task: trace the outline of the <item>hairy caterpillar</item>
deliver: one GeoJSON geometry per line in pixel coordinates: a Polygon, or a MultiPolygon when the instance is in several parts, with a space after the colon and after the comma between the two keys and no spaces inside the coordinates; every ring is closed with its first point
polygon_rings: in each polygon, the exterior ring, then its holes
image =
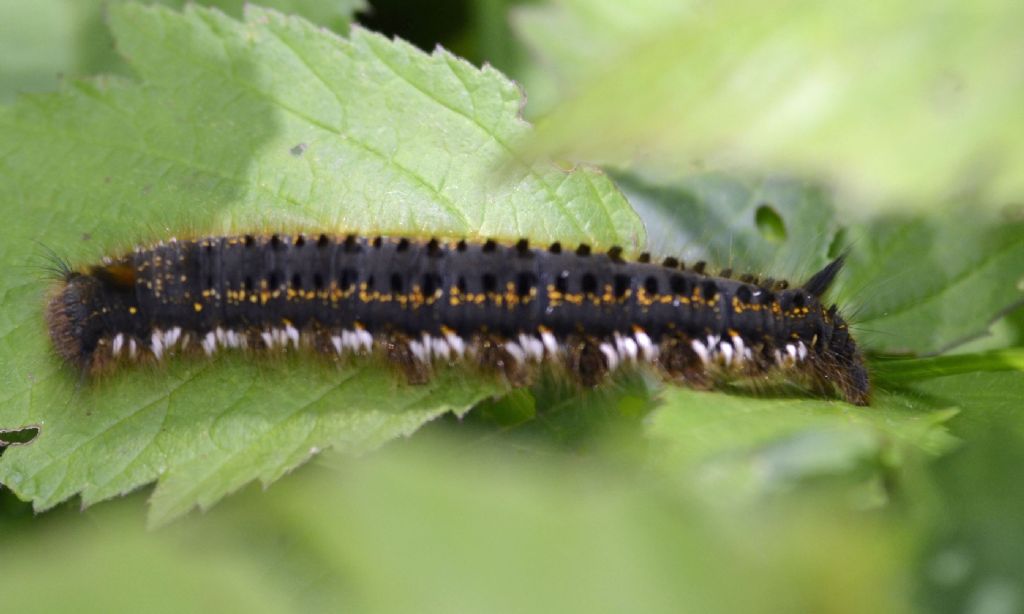
{"type": "Polygon", "coordinates": [[[67,270],[46,311],[50,334],[59,355],[89,375],[103,372],[124,361],[158,360],[170,353],[213,353],[220,348],[270,349],[307,347],[329,355],[380,353],[400,367],[412,383],[424,382],[437,362],[465,360],[502,374],[514,385],[527,383],[540,364],[560,365],[586,386],[597,385],[610,372],[629,364],[648,364],[669,380],[706,389],[725,377],[756,377],[778,372],[839,393],[850,403],[866,405],[871,389],[863,359],[835,305],[826,308],[820,299],[843,265],[839,257],[796,289],[772,280],[707,274],[703,262],[688,268],[673,258],[654,264],[646,254],[629,263],[618,248],[594,254],[586,244],[569,251],[557,243],[536,249],[523,240],[515,244],[380,237],[272,234],[171,240],[77,271],[67,270]]]}

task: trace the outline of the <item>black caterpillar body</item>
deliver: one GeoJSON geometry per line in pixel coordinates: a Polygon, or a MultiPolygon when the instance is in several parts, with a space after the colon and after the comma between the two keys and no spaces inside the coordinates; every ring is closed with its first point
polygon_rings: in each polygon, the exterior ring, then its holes
{"type": "Polygon", "coordinates": [[[619,249],[594,254],[586,245],[570,250],[555,244],[538,250],[524,240],[515,244],[380,237],[273,234],[171,240],[65,275],[47,310],[50,334],[61,357],[91,375],[124,361],[160,359],[170,353],[213,352],[220,348],[272,349],[305,346],[329,355],[380,353],[402,368],[412,383],[424,381],[437,363],[464,360],[503,374],[512,384],[526,384],[541,363],[559,365],[585,385],[598,384],[610,372],[629,364],[647,363],[672,380],[706,389],[726,377],[757,377],[777,371],[802,379],[818,389],[837,390],[849,403],[868,404],[871,386],[862,357],[835,305],[826,308],[820,299],[842,266],[840,257],[797,289],[780,282],[706,274],[703,263],[688,268],[674,259],[652,264],[648,255],[627,263],[619,249]]]}

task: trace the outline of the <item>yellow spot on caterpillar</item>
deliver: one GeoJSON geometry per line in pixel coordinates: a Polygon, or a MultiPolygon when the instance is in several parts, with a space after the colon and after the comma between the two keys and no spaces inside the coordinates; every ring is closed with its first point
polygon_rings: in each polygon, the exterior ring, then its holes
{"type": "Polygon", "coordinates": [[[132,306],[131,305],[128,309],[129,313],[132,315],[136,315],[138,310],[137,309],[136,307],[132,306]]]}
{"type": "Polygon", "coordinates": [[[202,311],[203,307],[202,303],[196,302],[194,304],[194,309],[197,313],[202,311]]]}

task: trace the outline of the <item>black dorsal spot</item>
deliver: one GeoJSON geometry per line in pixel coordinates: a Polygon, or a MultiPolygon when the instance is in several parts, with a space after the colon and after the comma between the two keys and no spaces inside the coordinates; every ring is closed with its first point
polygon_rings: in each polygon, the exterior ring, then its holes
{"type": "Polygon", "coordinates": [[[296,237],[296,238],[294,243],[295,247],[303,247],[305,244],[305,236],[301,234],[296,237]]]}
{"type": "Polygon", "coordinates": [[[401,274],[397,272],[393,272],[390,277],[390,289],[392,293],[402,293],[404,288],[403,278],[401,274]]]}
{"type": "Polygon", "coordinates": [[[710,301],[714,299],[718,293],[718,286],[716,282],[708,280],[702,284],[702,293],[705,299],[710,301]]]}
{"type": "Polygon", "coordinates": [[[675,274],[670,279],[670,286],[674,295],[685,295],[689,294],[689,287],[686,279],[683,275],[675,274]]]}
{"type": "Polygon", "coordinates": [[[297,273],[292,276],[291,281],[291,285],[292,289],[297,290],[301,290],[303,286],[303,282],[302,278],[300,274],[297,273]]]}
{"type": "Polygon", "coordinates": [[[398,252],[404,252],[408,250],[410,246],[410,241],[406,238],[402,238],[398,243],[397,248],[396,248],[398,252]]]}
{"type": "Polygon", "coordinates": [[[356,282],[357,278],[357,274],[355,270],[351,268],[346,268],[341,271],[341,274],[339,284],[343,290],[350,290],[356,282]]]}
{"type": "Polygon", "coordinates": [[[325,234],[320,234],[317,241],[317,248],[324,249],[330,245],[330,238],[325,234]]]}
{"type": "Polygon", "coordinates": [[[623,251],[622,247],[618,246],[614,246],[608,251],[607,256],[614,262],[619,263],[623,262],[622,255],[623,251]]]}
{"type": "Polygon", "coordinates": [[[621,299],[625,297],[631,286],[631,278],[627,275],[619,274],[614,277],[613,283],[614,287],[614,294],[616,298],[621,299]]]}
{"type": "Polygon", "coordinates": [[[732,277],[733,271],[731,268],[725,268],[720,271],[720,277],[725,278],[727,279],[732,277]]]}
{"type": "Polygon", "coordinates": [[[313,274],[313,282],[315,290],[321,290],[324,286],[324,280],[322,275],[318,272],[313,274]]]}
{"type": "Polygon", "coordinates": [[[375,290],[376,285],[375,281],[375,275],[369,275],[365,282],[367,290],[371,291],[375,290]]]}
{"type": "Polygon", "coordinates": [[[497,288],[497,279],[495,275],[490,273],[486,273],[481,276],[481,282],[484,292],[491,293],[495,292],[497,288]]]}
{"type": "Polygon", "coordinates": [[[651,261],[651,254],[647,252],[642,252],[638,258],[638,262],[643,263],[650,263],[651,261]]]}
{"type": "Polygon", "coordinates": [[[663,260],[662,265],[668,268],[678,268],[679,264],[679,260],[673,257],[668,257],[663,260]]]}
{"type": "Polygon", "coordinates": [[[255,240],[254,235],[248,234],[244,236],[243,241],[245,247],[251,247],[255,244],[255,240]]]}
{"type": "Polygon", "coordinates": [[[555,242],[548,247],[548,251],[553,254],[560,254],[562,251],[562,247],[559,242],[555,242]]]}
{"type": "Polygon", "coordinates": [[[693,270],[697,273],[702,275],[705,273],[706,265],[706,261],[699,261],[693,265],[693,270]]]}
{"type": "Polygon", "coordinates": [[[457,244],[455,249],[459,252],[466,252],[468,246],[465,240],[460,240],[457,244]]]}
{"type": "Polygon", "coordinates": [[[282,246],[282,242],[278,233],[271,236],[270,243],[272,250],[279,250],[282,246]]]}
{"type": "Polygon", "coordinates": [[[582,276],[582,292],[589,294],[596,294],[598,284],[596,276],[592,273],[587,272],[582,276]]]}
{"type": "Polygon", "coordinates": [[[280,284],[280,276],[279,272],[275,270],[270,273],[267,280],[268,286],[271,289],[277,289],[280,284]]]}
{"type": "Polygon", "coordinates": [[[555,282],[556,290],[561,293],[567,293],[569,288],[567,287],[569,286],[568,281],[570,273],[567,271],[562,271],[556,279],[555,282]]]}
{"type": "Polygon", "coordinates": [[[372,241],[372,245],[375,249],[379,249],[382,247],[383,243],[383,238],[380,236],[376,236],[372,241]]]}
{"type": "Polygon", "coordinates": [[[359,252],[359,247],[358,240],[356,236],[351,234],[345,237],[343,247],[345,252],[350,253],[359,252]]]}
{"type": "Polygon", "coordinates": [[[243,287],[246,292],[251,292],[254,287],[254,283],[252,277],[246,276],[243,281],[243,287]]]}
{"type": "Polygon", "coordinates": [[[423,295],[429,297],[434,295],[437,291],[441,284],[441,280],[439,275],[435,273],[428,273],[423,275],[422,280],[422,291],[423,295]]]}
{"type": "Polygon", "coordinates": [[[530,295],[537,282],[537,278],[535,274],[531,272],[521,272],[517,277],[517,293],[519,297],[526,297],[530,295]]]}
{"type": "Polygon", "coordinates": [[[735,297],[742,303],[745,304],[750,304],[752,297],[752,293],[750,289],[746,286],[740,286],[736,291],[735,297]]]}
{"type": "Polygon", "coordinates": [[[211,275],[207,275],[205,281],[205,289],[212,289],[214,284],[213,283],[213,276],[211,275]]]}
{"type": "Polygon", "coordinates": [[[589,245],[585,244],[580,244],[575,252],[577,256],[585,257],[591,255],[591,249],[589,245]]]}
{"type": "Polygon", "coordinates": [[[792,298],[792,303],[794,307],[799,308],[805,307],[806,303],[806,297],[802,291],[795,291],[792,298]]]}
{"type": "Polygon", "coordinates": [[[439,242],[436,238],[432,238],[427,244],[427,252],[430,257],[440,257],[442,253],[439,242]]]}
{"type": "Polygon", "coordinates": [[[461,293],[467,293],[467,284],[466,280],[464,276],[459,276],[457,280],[456,286],[457,290],[461,293]]]}
{"type": "Polygon", "coordinates": [[[529,241],[524,238],[518,241],[515,246],[517,253],[520,257],[527,257],[532,255],[529,246],[529,241]]]}
{"type": "Polygon", "coordinates": [[[483,253],[494,253],[497,248],[497,243],[493,240],[489,239],[483,244],[482,249],[483,253]]]}
{"type": "Polygon", "coordinates": [[[659,283],[657,279],[653,276],[648,276],[644,282],[644,287],[645,291],[649,294],[654,295],[658,294],[659,290],[659,283]]]}

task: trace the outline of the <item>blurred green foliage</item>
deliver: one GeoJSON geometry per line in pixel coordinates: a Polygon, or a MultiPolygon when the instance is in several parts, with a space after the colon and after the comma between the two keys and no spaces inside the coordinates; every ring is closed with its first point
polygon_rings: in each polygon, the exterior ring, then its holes
{"type": "MultiPolygon", "coordinates": [[[[502,125],[485,139],[443,110],[424,122],[406,92],[371,70],[377,60],[408,68],[424,92],[466,100],[423,55],[362,33],[348,50],[374,50],[316,88],[264,33],[300,46],[315,72],[345,67],[316,30],[257,12],[251,23],[108,8],[117,2],[0,2],[0,99],[58,88],[57,75],[121,74],[113,80],[65,80],[61,94],[28,98],[0,109],[0,202],[12,219],[0,256],[13,270],[32,238],[52,241],[87,259],[164,226],[233,227],[259,217],[296,224],[355,219],[362,230],[524,233],[540,241],[575,232],[599,244],[643,240],[644,232],[609,181],[596,199],[582,188],[606,180],[581,169],[582,184],[552,197],[528,183],[510,191],[523,219],[482,216],[476,206],[509,177],[505,146],[619,163],[614,180],[645,221],[655,251],[799,280],[847,247],[851,260],[834,296],[853,316],[880,389],[871,408],[855,408],[785,387],[704,392],[666,388],[636,375],[584,394],[552,380],[468,407],[489,392],[453,373],[408,409],[385,376],[372,368],[334,389],[331,374],[294,363],[269,374],[229,360],[210,369],[115,383],[90,411],[55,403],[70,391],[48,354],[37,317],[42,293],[25,271],[4,280],[0,340],[5,394],[0,411],[0,475],[47,470],[47,479],[18,483],[20,493],[46,508],[82,490],[88,503],[140,487],[177,463],[189,467],[153,495],[149,521],[166,519],[259,477],[269,484],[311,453],[303,419],[281,422],[283,408],[333,389],[316,414],[339,430],[317,443],[352,453],[392,443],[361,459],[330,451],[264,491],[251,486],[208,511],[148,531],[142,493],[80,511],[74,500],[40,516],[0,488],[0,593],[11,611],[118,610],[389,611],[1024,612],[1024,497],[1016,477],[1024,456],[1024,217],[1019,206],[1022,90],[1016,4],[994,0],[980,6],[907,0],[888,4],[786,2],[772,7],[742,0],[711,5],[663,0],[472,1],[431,8],[430,3],[279,0],[262,2],[344,34],[352,18],[431,50],[438,42],[477,63],[488,62],[525,83],[540,135],[512,126],[519,95],[495,73],[458,72],[473,101],[467,116],[502,125]],[[430,173],[449,155],[466,174],[452,198],[468,220],[453,219],[438,193],[407,191],[417,206],[340,214],[331,204],[356,192],[373,203],[372,180],[397,181],[396,160],[370,171],[359,190],[333,175],[347,159],[335,133],[315,131],[345,114],[339,133],[372,134],[382,126],[408,129],[397,161],[430,173]],[[323,146],[321,180],[305,177],[289,149],[297,142],[323,146]],[[174,398],[178,420],[134,411],[145,391],[174,398]],[[193,164],[182,169],[123,147],[135,138],[193,164]],[[282,102],[306,115],[299,122],[267,109],[282,102]],[[210,469],[213,458],[228,458],[226,473],[210,469]]],[[[202,2],[240,18],[242,2],[202,2]]]]}
{"type": "Polygon", "coordinates": [[[878,209],[895,204],[916,209],[963,194],[972,198],[972,208],[1024,197],[1024,81],[1019,70],[1024,44],[1017,27],[1024,19],[1024,5],[1014,0],[984,0],[967,4],[953,0],[903,0],[885,3],[733,0],[715,3],[676,3],[672,10],[664,0],[623,3],[610,0],[556,2],[557,27],[544,32],[531,27],[537,18],[520,20],[535,51],[547,61],[577,75],[570,95],[539,122],[538,137],[529,145],[529,151],[645,168],[671,175],[679,169],[788,172],[828,178],[854,196],[857,209],[878,209]],[[604,13],[649,12],[654,19],[593,20],[596,6],[604,13]],[[567,24],[584,24],[582,44],[565,44],[567,24]],[[576,70],[588,57],[599,66],[576,70]]]}

